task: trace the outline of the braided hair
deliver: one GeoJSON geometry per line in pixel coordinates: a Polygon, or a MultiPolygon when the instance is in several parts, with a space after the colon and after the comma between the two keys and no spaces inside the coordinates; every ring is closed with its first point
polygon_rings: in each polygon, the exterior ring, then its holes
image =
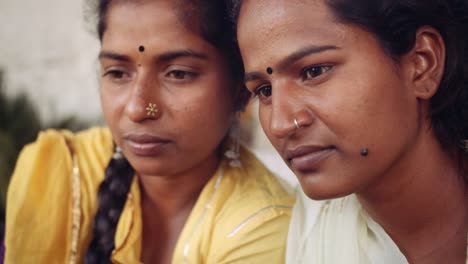
{"type": "Polygon", "coordinates": [[[93,237],[86,255],[85,263],[89,264],[98,263],[111,263],[110,256],[114,247],[114,238],[118,221],[125,204],[132,180],[134,176],[134,169],[120,152],[118,146],[115,152],[107,167],[104,180],[99,187],[98,192],[98,210],[94,220],[93,231],[93,237]]]}

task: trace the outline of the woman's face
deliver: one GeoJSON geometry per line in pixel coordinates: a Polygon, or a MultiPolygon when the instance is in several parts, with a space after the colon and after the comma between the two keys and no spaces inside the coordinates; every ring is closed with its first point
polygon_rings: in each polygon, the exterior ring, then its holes
{"type": "Polygon", "coordinates": [[[173,175],[187,171],[217,159],[216,150],[230,127],[233,107],[230,76],[228,72],[228,67],[219,51],[181,22],[174,8],[166,1],[147,1],[139,4],[126,2],[111,5],[107,15],[107,27],[103,35],[100,58],[102,77],[100,82],[101,90],[101,99],[105,118],[116,142],[121,148],[126,157],[138,173],[150,175],[173,175]],[[147,107],[151,104],[155,104],[158,111],[154,116],[148,115],[147,107]]]}
{"type": "Polygon", "coordinates": [[[364,192],[370,187],[379,184],[379,180],[396,170],[417,139],[421,124],[418,101],[411,87],[410,74],[403,63],[396,64],[384,51],[373,35],[355,26],[340,24],[322,0],[299,1],[283,0],[245,0],[241,10],[238,27],[238,39],[245,66],[247,88],[257,95],[260,102],[259,117],[264,131],[276,149],[296,174],[306,194],[311,198],[322,199],[341,196],[356,192],[364,192]],[[363,148],[368,148],[368,156],[360,155],[363,148]],[[296,117],[299,123],[299,129],[293,124],[296,117]]]}

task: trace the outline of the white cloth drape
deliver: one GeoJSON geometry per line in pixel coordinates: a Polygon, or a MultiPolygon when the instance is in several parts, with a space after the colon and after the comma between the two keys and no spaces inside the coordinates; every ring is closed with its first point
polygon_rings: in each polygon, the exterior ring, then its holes
{"type": "Polygon", "coordinates": [[[342,198],[324,201],[313,201],[305,195],[300,187],[297,187],[297,196],[289,231],[286,255],[286,264],[303,264],[307,263],[318,264],[391,264],[409,263],[392,240],[380,226],[368,216],[360,204],[356,196],[352,195],[342,198]]]}

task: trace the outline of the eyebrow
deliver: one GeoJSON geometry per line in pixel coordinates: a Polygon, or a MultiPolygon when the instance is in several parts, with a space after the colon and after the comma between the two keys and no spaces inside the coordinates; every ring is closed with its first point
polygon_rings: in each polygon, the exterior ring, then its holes
{"type": "MultiPolygon", "coordinates": [[[[318,53],[330,50],[335,50],[339,49],[339,47],[331,45],[319,46],[314,46],[316,45],[312,46],[309,46],[298,50],[289,55],[285,58],[280,61],[277,65],[277,67],[273,67],[275,70],[275,68],[280,71],[287,67],[289,65],[309,55],[318,53]]],[[[264,75],[259,72],[250,72],[246,73],[244,78],[244,82],[252,81],[260,79],[260,78],[264,75]]]]}
{"type": "Polygon", "coordinates": [[[109,59],[121,61],[127,61],[125,62],[132,60],[128,56],[115,53],[106,51],[101,51],[99,54],[98,58],[101,59],[109,59]]]}
{"type": "MultiPolygon", "coordinates": [[[[190,57],[205,60],[209,59],[207,58],[209,57],[205,54],[196,52],[192,50],[188,49],[186,50],[179,50],[167,52],[160,55],[156,57],[156,61],[159,62],[165,62],[173,60],[178,58],[185,57],[190,57]]],[[[129,56],[119,54],[112,52],[105,51],[101,51],[99,54],[98,58],[101,59],[109,59],[127,62],[132,60],[129,56]]]]}
{"type": "Polygon", "coordinates": [[[262,76],[263,75],[258,72],[249,72],[245,74],[244,79],[244,83],[251,81],[257,80],[261,79],[262,76]]]}
{"type": "Polygon", "coordinates": [[[206,60],[209,58],[206,54],[196,52],[192,50],[188,49],[186,50],[181,50],[173,51],[162,54],[161,55],[157,57],[157,61],[168,61],[183,57],[191,57],[199,59],[206,60]]]}

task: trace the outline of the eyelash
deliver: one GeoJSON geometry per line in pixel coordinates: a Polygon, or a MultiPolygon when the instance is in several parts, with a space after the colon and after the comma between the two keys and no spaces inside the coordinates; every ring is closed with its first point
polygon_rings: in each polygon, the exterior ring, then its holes
{"type": "MultiPolygon", "coordinates": [[[[314,79],[319,77],[325,73],[333,69],[333,65],[316,65],[304,69],[302,70],[300,75],[303,81],[314,79]],[[317,70],[319,70],[318,74],[317,70]]],[[[259,98],[261,100],[266,100],[271,96],[272,92],[272,88],[270,84],[266,85],[261,85],[256,88],[253,93],[253,97],[255,98],[259,98]],[[266,97],[262,94],[265,89],[269,89],[269,93],[266,97]]]]}
{"type": "Polygon", "coordinates": [[[188,77],[189,79],[190,80],[196,78],[198,75],[198,73],[182,70],[170,70],[166,75],[167,77],[175,79],[179,81],[188,80],[184,77],[188,77]],[[182,74],[182,78],[178,77],[176,76],[180,74],[182,74]]]}
{"type": "MultiPolygon", "coordinates": [[[[112,80],[117,81],[121,81],[126,77],[124,76],[129,74],[128,73],[122,70],[114,69],[112,69],[107,71],[101,76],[103,77],[107,77],[111,79],[112,80]]],[[[127,77],[129,77],[128,75],[127,77]]]]}
{"type": "Polygon", "coordinates": [[[270,91],[270,95],[271,97],[272,89],[271,85],[262,85],[258,87],[254,90],[253,95],[254,98],[259,98],[264,99],[262,98],[267,98],[270,96],[266,97],[262,97],[262,91],[264,91],[264,89],[268,88],[270,91]]]}
{"type": "Polygon", "coordinates": [[[333,69],[333,65],[316,65],[303,69],[305,70],[302,70],[300,75],[303,81],[304,81],[317,78],[327,72],[333,69]],[[310,76],[312,70],[320,70],[322,71],[318,74],[314,76],[310,76]]]}
{"type": "MultiPolygon", "coordinates": [[[[173,79],[177,81],[186,81],[191,80],[197,77],[199,75],[196,73],[183,70],[170,70],[165,76],[173,79]]],[[[114,69],[112,69],[107,71],[101,76],[103,77],[107,77],[111,79],[113,81],[117,81],[117,82],[126,80],[125,79],[125,78],[129,78],[128,74],[126,71],[122,70],[114,69]]]]}

